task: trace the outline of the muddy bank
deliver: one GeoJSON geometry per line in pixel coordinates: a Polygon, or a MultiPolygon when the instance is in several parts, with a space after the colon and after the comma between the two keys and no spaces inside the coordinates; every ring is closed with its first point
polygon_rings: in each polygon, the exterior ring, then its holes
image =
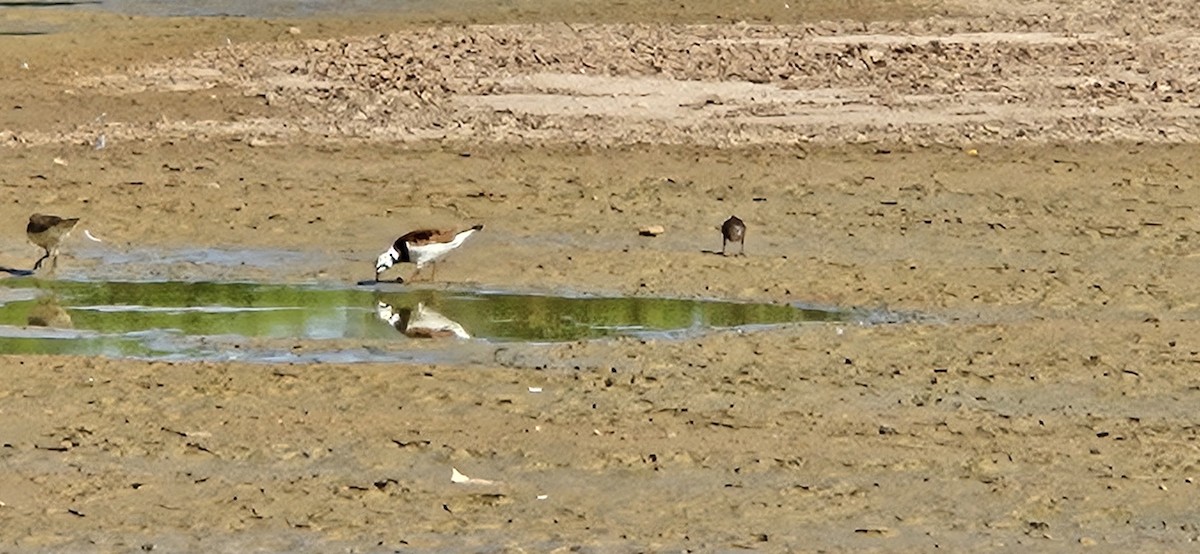
{"type": "Polygon", "coordinates": [[[60,270],[67,277],[252,279],[262,281],[351,283],[373,276],[373,260],[398,235],[413,226],[487,224],[486,230],[439,264],[438,277],[448,282],[520,290],[578,290],[613,294],[729,298],[908,309],[992,318],[1011,309],[1021,317],[1042,312],[1091,318],[1191,315],[1195,312],[1191,213],[1198,201],[1188,185],[1198,170],[1194,146],[1083,145],[1037,148],[983,147],[974,154],[947,147],[882,150],[872,147],[714,150],[679,148],[584,149],[480,146],[471,150],[407,149],[359,143],[257,147],[237,142],[169,142],[160,144],[115,144],[101,151],[84,148],[24,148],[3,162],[13,200],[0,208],[13,224],[0,265],[28,268],[38,251],[24,242],[19,222],[34,210],[72,213],[106,243],[73,237],[60,270]],[[721,258],[719,224],[733,212],[748,222],[747,257],[721,258]],[[172,254],[202,248],[250,251],[245,264],[220,265],[172,254]],[[638,236],[638,226],[663,224],[667,232],[657,237],[638,236]],[[64,167],[49,160],[56,154],[69,161],[64,167]],[[254,248],[269,250],[255,261],[254,248]]]}
{"type": "MultiPolygon", "coordinates": [[[[696,3],[686,10],[635,2],[622,11],[549,2],[482,12],[347,19],[162,19],[4,9],[3,25],[48,25],[51,34],[0,37],[0,186],[0,267],[23,270],[40,254],[23,237],[24,221],[35,211],[75,216],[104,243],[73,236],[64,246],[57,279],[169,279],[344,284],[371,277],[371,262],[398,234],[416,227],[486,225],[485,230],[444,260],[431,286],[748,300],[887,308],[932,316],[907,325],[823,325],[665,340],[622,339],[546,345],[424,344],[397,334],[395,349],[457,348],[470,354],[448,363],[364,364],[177,363],[4,354],[0,400],[0,542],[6,550],[555,550],[962,550],[1096,546],[1179,550],[1198,539],[1194,510],[1197,286],[1194,103],[1194,9],[1163,0],[1136,6],[1091,0],[1058,4],[884,4],[880,13],[838,2],[795,7],[696,3]],[[719,224],[732,213],[747,222],[746,257],[719,257],[719,224]],[[451,483],[451,468],[492,483],[451,483]],[[651,223],[666,228],[657,238],[636,234],[651,223]]],[[[301,340],[284,349],[361,348],[363,344],[301,340]]]]}
{"type": "Polygon", "coordinates": [[[6,394],[4,525],[6,545],[17,550],[122,549],[151,545],[161,549],[382,550],[465,548],[624,550],[631,549],[904,550],[1102,545],[1181,547],[1195,541],[1191,407],[1196,403],[1194,324],[1079,325],[1055,321],[1041,324],[824,330],[718,337],[673,344],[628,342],[582,345],[503,358],[516,366],[475,366],[156,364],[92,359],[10,358],[6,394]],[[494,485],[451,484],[451,467],[494,485]]]}

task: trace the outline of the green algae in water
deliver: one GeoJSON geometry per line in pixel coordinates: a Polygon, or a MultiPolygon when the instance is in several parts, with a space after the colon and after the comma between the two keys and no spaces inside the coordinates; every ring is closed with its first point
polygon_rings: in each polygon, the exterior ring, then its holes
{"type": "Polygon", "coordinates": [[[634,334],[667,334],[725,328],[850,319],[846,312],[799,309],[788,305],[754,304],[685,299],[569,297],[417,289],[397,291],[242,283],[128,282],[82,282],[15,279],[7,282],[9,291],[34,288],[39,297],[11,300],[0,306],[0,353],[50,353],[145,357],[171,353],[187,358],[187,349],[179,346],[181,338],[214,337],[321,340],[326,339],[406,340],[410,337],[466,337],[496,341],[555,342],[634,334]]]}

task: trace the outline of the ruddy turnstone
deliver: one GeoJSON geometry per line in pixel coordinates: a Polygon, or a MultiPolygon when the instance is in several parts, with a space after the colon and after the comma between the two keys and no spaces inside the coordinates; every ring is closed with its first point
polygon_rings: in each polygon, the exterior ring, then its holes
{"type": "Polygon", "coordinates": [[[739,254],[744,254],[744,242],[746,227],[742,220],[735,216],[732,216],[724,222],[721,228],[723,237],[722,251],[722,255],[726,255],[726,243],[739,242],[741,246],[739,254]]]}
{"type": "Polygon", "coordinates": [[[432,229],[415,230],[405,234],[397,239],[389,249],[378,257],[376,264],[376,280],[387,269],[398,263],[415,263],[416,270],[410,279],[414,278],[424,266],[463,244],[466,239],[474,233],[482,229],[484,225],[476,225],[468,229],[460,231],[432,229]]]}
{"type": "Polygon", "coordinates": [[[453,336],[464,339],[469,339],[470,335],[460,324],[429,308],[425,307],[423,303],[417,303],[415,308],[402,308],[397,310],[387,303],[381,301],[377,302],[377,316],[385,322],[391,325],[403,334],[411,338],[436,338],[453,336]]]}
{"type": "Polygon", "coordinates": [[[34,264],[34,270],[38,270],[47,258],[52,258],[52,263],[56,265],[59,246],[79,222],[79,218],[63,218],[53,215],[33,214],[30,218],[26,228],[27,236],[32,243],[44,249],[46,253],[34,264]]]}

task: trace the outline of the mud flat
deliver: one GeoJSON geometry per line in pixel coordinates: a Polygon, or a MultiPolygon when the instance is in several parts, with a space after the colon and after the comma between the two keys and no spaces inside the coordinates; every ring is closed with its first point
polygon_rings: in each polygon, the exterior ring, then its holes
{"type": "MultiPolygon", "coordinates": [[[[39,254],[23,237],[24,222],[33,211],[75,216],[103,243],[73,236],[62,249],[58,279],[252,282],[333,288],[371,277],[370,263],[398,234],[415,227],[486,224],[486,230],[444,260],[436,275],[446,287],[831,306],[930,315],[901,325],[831,323],[675,337],[625,337],[472,351],[451,361],[392,363],[256,363],[5,354],[0,392],[0,544],[5,551],[284,550],[876,551],[1107,548],[1183,551],[1196,541],[1200,261],[1197,257],[1197,15],[1190,5],[1158,0],[1138,4],[1089,2],[745,4],[728,13],[705,1],[680,10],[642,1],[612,10],[558,3],[342,18],[150,18],[75,10],[0,8],[0,266],[18,276],[39,254]],[[746,256],[720,257],[720,223],[734,213],[747,223],[746,256]],[[647,224],[665,228],[657,237],[637,234],[647,224]]],[[[275,345],[304,354],[314,340],[275,345]]]]}

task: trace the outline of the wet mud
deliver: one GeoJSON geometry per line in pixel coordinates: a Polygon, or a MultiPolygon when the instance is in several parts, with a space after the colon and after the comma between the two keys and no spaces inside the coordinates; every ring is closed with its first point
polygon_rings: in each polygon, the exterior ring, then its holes
{"type": "MultiPolygon", "coordinates": [[[[430,288],[817,305],[929,316],[899,325],[800,325],[669,338],[629,336],[541,345],[453,349],[456,358],[425,358],[422,345],[404,363],[307,356],[332,349],[370,360],[374,347],[354,338],[219,345],[275,353],[272,363],[119,359],[6,352],[0,398],[0,542],[7,551],[122,550],[297,550],[864,551],[1066,549],[1185,550],[1200,537],[1195,506],[1200,297],[1196,212],[1196,10],[1175,2],[1084,2],[752,4],[631,2],[621,11],[571,2],[370,17],[157,19],[74,10],[0,9],[0,168],[0,292],[7,303],[35,301],[10,287],[41,253],[22,234],[31,212],[74,217],[102,243],[71,235],[49,280],[184,280],[346,288],[373,275],[372,262],[398,235],[417,227],[487,226],[441,262],[430,288]],[[733,214],[745,222],[745,256],[721,256],[721,225],[733,214]]],[[[27,333],[81,333],[46,304],[27,333]]]]}

